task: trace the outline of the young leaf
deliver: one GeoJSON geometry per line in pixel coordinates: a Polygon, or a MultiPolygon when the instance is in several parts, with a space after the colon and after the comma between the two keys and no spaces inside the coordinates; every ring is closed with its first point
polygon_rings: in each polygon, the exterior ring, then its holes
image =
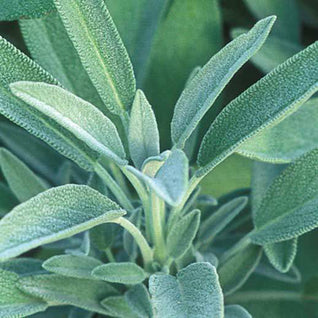
{"type": "Polygon", "coordinates": [[[2,260],[19,255],[29,250],[38,246],[66,238],[78,233],[82,232],[99,224],[109,222],[120,217],[125,214],[125,211],[120,209],[118,205],[98,192],[86,186],[78,185],[66,185],[59,187],[50,189],[23,203],[16,207],[0,221],[0,259],[2,260]]]}
{"type": "Polygon", "coordinates": [[[149,295],[147,289],[144,284],[139,284],[134,286],[125,293],[125,298],[128,304],[133,311],[137,314],[139,318],[146,318],[153,317],[153,312],[149,295]]]}
{"type": "Polygon", "coordinates": [[[198,238],[199,242],[202,243],[210,242],[212,240],[243,210],[246,205],[248,201],[248,197],[238,197],[221,206],[221,207],[210,216],[202,222],[199,233],[198,238]]]}
{"type": "Polygon", "coordinates": [[[126,168],[133,173],[142,180],[163,199],[169,204],[173,206],[178,205],[181,201],[186,191],[188,183],[188,161],[183,151],[176,149],[171,154],[161,167],[154,178],[149,177],[136,169],[130,166],[126,168]]]}
{"type": "Polygon", "coordinates": [[[187,250],[191,245],[197,233],[199,227],[200,221],[200,210],[194,210],[182,218],[177,222],[173,225],[167,236],[167,247],[168,255],[176,259],[182,256],[187,250]]]}
{"type": "Polygon", "coordinates": [[[243,64],[262,46],[275,20],[273,16],[258,22],[250,32],[234,40],[212,58],[200,71],[185,88],[176,105],[171,126],[172,132],[172,139],[177,148],[183,148],[185,142],[190,136],[193,131],[208,110],[226,85],[243,64]]]}
{"type": "Polygon", "coordinates": [[[240,154],[251,158],[263,161],[277,163],[287,163],[295,160],[307,152],[317,147],[318,145],[318,129],[316,119],[318,115],[318,98],[313,98],[308,101],[299,109],[281,122],[273,127],[266,128],[259,134],[249,140],[240,147],[237,151],[240,154]]]}
{"type": "Polygon", "coordinates": [[[252,318],[252,316],[242,307],[238,305],[227,305],[229,306],[225,306],[225,318],[252,318]]]}
{"type": "Polygon", "coordinates": [[[139,169],[141,169],[143,163],[148,157],[155,156],[159,155],[160,152],[159,135],[156,119],[151,107],[144,94],[141,90],[137,90],[134,102],[131,111],[131,117],[129,127],[129,149],[131,157],[135,165],[139,169]]]}
{"type": "Polygon", "coordinates": [[[223,110],[212,124],[202,141],[200,148],[198,159],[198,163],[201,167],[197,172],[197,176],[203,176],[236,150],[243,142],[254,136],[263,129],[276,122],[276,123],[293,112],[317,91],[318,87],[318,59],[316,58],[318,49],[318,43],[315,43],[285,62],[244,92],[234,100],[223,110]]]}
{"type": "Polygon", "coordinates": [[[0,3],[1,10],[0,13],[0,20],[3,21],[3,20],[10,21],[17,20],[21,18],[36,18],[55,10],[53,0],[30,0],[26,1],[14,0],[7,1],[5,0],[1,0],[0,3]]]}
{"type": "Polygon", "coordinates": [[[151,276],[149,282],[149,288],[152,299],[155,317],[169,318],[170,317],[207,317],[224,318],[223,297],[222,292],[218,281],[218,277],[214,267],[208,263],[194,263],[179,271],[176,278],[170,275],[158,274],[151,276]]]}
{"type": "Polygon", "coordinates": [[[48,189],[48,185],[31,171],[26,165],[15,156],[7,150],[3,148],[0,148],[0,166],[10,188],[21,203],[44,191],[48,189]]]}
{"type": "Polygon", "coordinates": [[[23,82],[18,82],[10,85],[11,91],[18,97],[39,111],[45,116],[50,118],[46,121],[52,120],[67,130],[77,138],[85,142],[88,148],[90,148],[93,152],[97,152],[113,160],[119,164],[125,164],[125,152],[116,128],[112,122],[97,109],[92,105],[69,92],[57,86],[51,85],[45,83],[23,82]]]}
{"type": "Polygon", "coordinates": [[[91,80],[103,101],[110,111],[119,115],[124,115],[126,110],[130,109],[135,93],[135,81],[132,67],[127,53],[103,0],[95,0],[94,2],[87,0],[74,0],[68,1],[58,0],[54,0],[55,4],[67,31],[91,80]]]}
{"type": "Polygon", "coordinates": [[[240,253],[237,253],[232,256],[219,265],[218,270],[219,277],[223,292],[226,295],[232,294],[243,285],[253,272],[260,261],[262,254],[262,249],[258,246],[253,245],[249,245],[243,249],[240,253]]]}
{"type": "Polygon", "coordinates": [[[115,283],[128,284],[136,284],[140,283],[145,280],[147,276],[143,269],[134,263],[125,262],[121,263],[110,263],[102,265],[97,267],[92,271],[92,275],[96,278],[109,282],[115,283]]]}
{"type": "Polygon", "coordinates": [[[318,158],[318,150],[316,149],[306,154],[291,165],[275,180],[266,193],[254,216],[255,230],[250,234],[250,238],[257,244],[262,244],[284,241],[308,232],[318,226],[316,214],[317,210],[318,194],[318,179],[316,171],[316,167],[318,158]]]}
{"type": "Polygon", "coordinates": [[[16,285],[20,277],[15,273],[7,271],[0,269],[0,316],[4,318],[17,317],[23,317],[31,315],[37,312],[44,311],[48,306],[45,302],[40,299],[24,293],[19,290],[16,285]]]}
{"type": "Polygon", "coordinates": [[[126,300],[123,296],[112,296],[114,297],[109,297],[105,299],[101,302],[101,304],[106,310],[109,314],[109,315],[113,317],[124,318],[139,318],[139,316],[133,312],[126,300]]]}
{"type": "Polygon", "coordinates": [[[91,273],[94,268],[102,265],[102,262],[97,259],[88,256],[70,255],[58,255],[50,258],[43,263],[43,268],[50,272],[52,272],[64,276],[78,278],[93,279],[91,273]]]}
{"type": "Polygon", "coordinates": [[[11,259],[0,263],[0,268],[3,270],[16,273],[17,274],[21,277],[23,276],[27,276],[37,274],[42,274],[47,272],[42,268],[42,261],[38,259],[30,258],[14,258],[16,259],[11,259]]]}
{"type": "Polygon", "coordinates": [[[36,297],[40,298],[56,305],[72,305],[84,309],[102,314],[108,315],[108,312],[100,305],[100,301],[106,297],[111,296],[118,295],[118,291],[110,285],[104,282],[92,280],[78,279],[56,275],[39,275],[20,278],[18,285],[20,289],[36,297]]]}

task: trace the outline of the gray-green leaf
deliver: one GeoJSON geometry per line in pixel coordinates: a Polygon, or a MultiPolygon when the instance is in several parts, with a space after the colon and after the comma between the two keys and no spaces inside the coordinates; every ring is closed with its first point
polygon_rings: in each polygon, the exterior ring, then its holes
{"type": "Polygon", "coordinates": [[[98,192],[86,186],[76,185],[67,185],[55,188],[52,188],[21,204],[15,208],[0,221],[0,259],[4,260],[11,257],[14,257],[40,245],[56,241],[84,231],[102,223],[106,223],[118,218],[125,214],[125,211],[121,209],[118,205],[98,192]]]}
{"type": "Polygon", "coordinates": [[[143,282],[147,276],[143,269],[134,263],[126,262],[120,263],[108,263],[97,267],[92,271],[92,275],[96,278],[109,282],[115,283],[128,284],[137,284],[143,282]]]}
{"type": "Polygon", "coordinates": [[[177,277],[161,274],[151,275],[149,283],[149,288],[152,299],[155,317],[166,318],[174,317],[177,318],[204,318],[208,317],[219,318],[224,318],[223,297],[215,267],[207,263],[195,263],[190,265],[178,272],[177,277]]]}
{"type": "Polygon", "coordinates": [[[135,94],[135,80],[131,63],[125,48],[103,0],[96,0],[93,2],[89,0],[72,0],[68,1],[58,0],[54,0],[56,6],[59,12],[66,29],[91,80],[103,101],[110,111],[119,115],[123,115],[126,110],[130,108],[135,94]]]}
{"type": "Polygon", "coordinates": [[[185,142],[190,136],[201,119],[211,106],[226,85],[243,64],[261,47],[269,33],[276,17],[269,17],[258,22],[250,32],[239,37],[234,40],[213,57],[199,72],[186,87],[180,97],[175,107],[174,114],[171,126],[172,132],[172,139],[176,147],[183,148],[185,142]]]}
{"type": "Polygon", "coordinates": [[[137,314],[133,312],[126,300],[125,297],[121,296],[112,296],[114,297],[109,297],[105,299],[101,302],[101,305],[108,311],[110,316],[112,317],[121,318],[140,318],[137,314]]]}
{"type": "Polygon", "coordinates": [[[225,318],[252,318],[252,316],[242,307],[238,305],[227,305],[229,306],[225,306],[225,318]]]}
{"type": "Polygon", "coordinates": [[[223,110],[212,124],[205,136],[200,147],[198,162],[201,168],[197,171],[197,175],[201,176],[207,173],[232,153],[244,142],[275,122],[278,122],[295,111],[309,98],[318,90],[318,61],[317,57],[318,43],[315,43],[282,64],[235,99],[223,110]]]}
{"type": "Polygon", "coordinates": [[[159,135],[156,119],[153,111],[143,92],[141,90],[137,90],[134,102],[131,111],[131,117],[129,127],[129,149],[131,157],[135,165],[139,169],[141,169],[143,163],[148,157],[155,156],[159,155],[160,152],[159,135]]]}

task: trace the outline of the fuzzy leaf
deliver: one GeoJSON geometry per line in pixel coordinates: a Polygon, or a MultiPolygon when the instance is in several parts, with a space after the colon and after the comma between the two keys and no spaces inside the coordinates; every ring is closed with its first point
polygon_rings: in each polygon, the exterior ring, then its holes
{"type": "Polygon", "coordinates": [[[113,287],[105,282],[82,279],[78,279],[56,275],[40,275],[20,278],[19,283],[19,288],[27,293],[35,296],[52,303],[62,305],[71,305],[94,312],[107,315],[109,313],[100,305],[100,301],[106,297],[110,296],[117,295],[118,291],[113,287]]]}
{"type": "Polygon", "coordinates": [[[125,164],[125,152],[116,128],[112,122],[91,104],[83,100],[69,92],[57,86],[42,83],[26,82],[18,82],[10,85],[11,91],[18,97],[36,109],[44,115],[48,117],[47,121],[53,121],[67,130],[77,138],[85,142],[88,148],[105,156],[113,160],[119,164],[125,164]]]}
{"type": "Polygon", "coordinates": [[[252,316],[242,307],[238,305],[228,305],[230,306],[225,306],[225,318],[252,318],[252,316]]]}
{"type": "Polygon", "coordinates": [[[0,268],[3,270],[13,272],[17,274],[21,277],[22,276],[27,276],[35,274],[42,274],[47,272],[42,268],[42,261],[38,259],[30,258],[14,258],[16,259],[11,259],[0,263],[0,268]]]}
{"type": "Polygon", "coordinates": [[[214,239],[217,235],[219,233],[241,212],[247,204],[248,200],[247,197],[238,197],[221,206],[221,207],[210,216],[201,223],[198,238],[199,242],[201,243],[209,242],[214,239]]]}
{"type": "Polygon", "coordinates": [[[143,163],[148,157],[155,156],[159,155],[160,152],[159,135],[156,119],[151,107],[144,94],[141,90],[137,90],[136,95],[131,111],[131,117],[129,127],[129,148],[131,157],[135,165],[139,169],[141,169],[143,163]]]}
{"type": "Polygon", "coordinates": [[[302,155],[311,150],[318,147],[318,129],[316,119],[318,115],[318,98],[313,98],[308,101],[299,109],[294,113],[273,127],[266,128],[259,134],[249,140],[240,147],[237,152],[245,156],[263,161],[277,163],[286,163],[294,161],[302,155]]]}
{"type": "Polygon", "coordinates": [[[108,312],[111,317],[124,318],[139,318],[139,316],[133,312],[126,300],[123,296],[112,296],[114,297],[109,297],[105,299],[101,302],[101,304],[108,312]]]}
{"type": "Polygon", "coordinates": [[[46,303],[40,299],[24,293],[18,289],[16,285],[20,277],[15,273],[7,271],[0,269],[0,316],[4,318],[23,317],[31,315],[37,312],[43,311],[48,307],[46,303]]]}
{"type": "Polygon", "coordinates": [[[97,259],[87,256],[81,255],[83,256],[75,255],[58,255],[50,258],[43,263],[43,268],[50,272],[65,276],[77,278],[94,279],[91,275],[92,270],[96,267],[102,265],[102,262],[97,259]]]}
{"type": "Polygon", "coordinates": [[[149,295],[146,287],[142,284],[139,284],[134,286],[125,293],[125,297],[128,304],[133,311],[137,314],[139,318],[149,318],[153,317],[153,313],[149,295]]]}
{"type": "Polygon", "coordinates": [[[258,246],[253,245],[249,245],[239,252],[232,256],[219,265],[218,270],[219,277],[223,292],[226,295],[234,293],[238,289],[243,285],[253,272],[260,261],[262,254],[262,249],[258,246]]]}
{"type": "Polygon", "coordinates": [[[200,147],[198,162],[201,167],[197,172],[198,176],[204,175],[235,151],[243,142],[254,136],[263,129],[273,124],[278,122],[293,112],[312,95],[318,90],[318,59],[316,58],[318,49],[318,43],[315,43],[282,64],[235,99],[223,110],[212,124],[205,136],[200,147]]]}
{"type": "Polygon", "coordinates": [[[293,164],[286,168],[282,174],[273,182],[263,198],[262,201],[254,215],[255,230],[250,234],[250,238],[257,244],[262,244],[284,241],[296,237],[309,231],[318,226],[317,213],[318,191],[318,177],[317,172],[318,148],[301,157],[293,164]]]}
{"type": "Polygon", "coordinates": [[[91,243],[97,248],[101,251],[105,251],[112,243],[114,239],[114,235],[113,224],[111,224],[105,223],[107,224],[102,224],[95,227],[89,231],[90,239],[91,243]]]}
{"type": "Polygon", "coordinates": [[[15,208],[0,221],[0,259],[4,260],[8,258],[16,256],[38,246],[66,238],[78,233],[82,232],[99,224],[110,222],[126,213],[116,203],[92,189],[86,186],[74,185],[68,185],[50,189],[23,203],[15,208]]]}
{"type": "Polygon", "coordinates": [[[48,189],[48,185],[31,171],[23,162],[7,150],[3,148],[0,148],[0,163],[1,169],[5,177],[10,188],[21,203],[44,191],[48,189]]]}
{"type": "Polygon", "coordinates": [[[108,282],[126,284],[136,284],[140,283],[145,280],[147,276],[143,269],[134,263],[126,262],[120,263],[108,263],[97,267],[92,271],[92,275],[96,278],[107,281],[108,282]]]}
{"type": "Polygon", "coordinates": [[[154,178],[149,177],[142,173],[132,167],[128,166],[127,169],[133,173],[142,180],[163,199],[169,204],[173,206],[178,205],[181,201],[186,191],[188,183],[188,160],[186,156],[183,151],[177,149],[173,151],[172,150],[171,154],[158,171],[154,178]]]}
{"type": "Polygon", "coordinates": [[[205,114],[219,95],[223,89],[233,76],[239,69],[261,46],[264,42],[275,20],[273,16],[258,22],[250,32],[234,40],[213,57],[200,71],[185,88],[176,105],[171,126],[172,132],[172,139],[176,147],[183,148],[185,142],[189,137],[205,114]]]}
{"type": "Polygon", "coordinates": [[[155,317],[166,318],[174,317],[176,318],[193,317],[204,318],[208,317],[219,318],[224,318],[223,297],[222,292],[218,281],[218,277],[214,267],[208,263],[194,263],[179,271],[176,278],[169,275],[159,274],[151,276],[149,282],[149,288],[152,299],[155,317]]]}
{"type": "Polygon", "coordinates": [[[55,4],[67,31],[91,80],[103,101],[110,111],[119,115],[123,115],[131,106],[135,93],[135,81],[132,66],[125,48],[103,0],[96,0],[93,2],[89,0],[74,0],[68,1],[58,0],[54,0],[55,4]]]}
{"type": "Polygon", "coordinates": [[[173,225],[167,236],[167,247],[168,255],[176,259],[182,256],[187,250],[191,245],[197,233],[199,227],[200,221],[200,210],[194,210],[182,218],[177,222],[173,225]]]}
{"type": "Polygon", "coordinates": [[[6,1],[8,0],[1,0],[0,3],[1,10],[0,13],[0,21],[6,20],[7,21],[17,20],[21,18],[34,18],[39,17],[50,12],[55,10],[53,0],[30,0],[26,1],[14,0],[6,1]]]}

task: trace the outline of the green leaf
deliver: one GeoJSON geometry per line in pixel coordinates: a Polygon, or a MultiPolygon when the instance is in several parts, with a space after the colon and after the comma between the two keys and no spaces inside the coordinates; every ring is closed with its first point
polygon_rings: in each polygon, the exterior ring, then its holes
{"type": "Polygon", "coordinates": [[[250,238],[257,244],[264,244],[284,241],[296,237],[309,231],[318,226],[316,214],[317,213],[318,191],[318,180],[316,170],[316,166],[318,158],[318,150],[316,149],[301,157],[293,164],[286,168],[282,174],[274,181],[264,196],[262,201],[254,215],[255,230],[250,234],[250,238]]]}
{"type": "MultiPolygon", "coordinates": [[[[265,73],[267,73],[292,56],[302,50],[302,46],[297,44],[278,37],[277,36],[269,35],[264,44],[257,54],[250,59],[259,69],[265,73]]],[[[246,29],[237,28],[237,29],[232,30],[231,34],[234,39],[247,31],[246,29]]]]}
{"type": "Polygon", "coordinates": [[[94,314],[93,312],[87,311],[83,309],[74,307],[74,308],[71,309],[69,314],[68,317],[69,318],[93,318],[94,314]]]}
{"type": "Polygon", "coordinates": [[[33,314],[37,312],[43,311],[47,308],[47,304],[40,299],[33,297],[30,295],[25,294],[18,289],[16,285],[20,277],[15,273],[7,271],[0,269],[0,316],[4,318],[19,317],[24,317],[33,314]]]}
{"type": "Polygon", "coordinates": [[[10,188],[21,203],[44,191],[48,189],[48,185],[31,171],[23,162],[7,150],[3,148],[0,148],[0,163],[1,169],[10,188]]]}
{"type": "Polygon", "coordinates": [[[223,40],[222,34],[222,30],[221,12],[218,0],[202,0],[199,2],[191,0],[175,0],[169,2],[168,8],[165,12],[160,22],[151,53],[148,72],[144,82],[143,89],[151,104],[154,108],[159,126],[161,142],[164,149],[170,148],[170,121],[172,117],[174,106],[185,85],[189,75],[195,66],[204,65],[209,59],[214,54],[221,48],[223,40]],[[194,42],[196,49],[193,49],[194,42]]]}
{"type": "Polygon", "coordinates": [[[97,0],[93,2],[86,0],[83,1],[75,0],[68,1],[54,0],[55,4],[67,31],[91,80],[103,101],[109,110],[114,113],[123,116],[126,110],[130,109],[135,93],[135,81],[132,66],[125,48],[103,0],[97,0]]]}
{"type": "MultiPolygon", "coordinates": [[[[286,165],[277,165],[259,162],[254,162],[253,170],[252,189],[252,214],[254,215],[257,211],[265,193],[273,182],[286,167],[286,165]]],[[[296,255],[297,249],[297,238],[293,238],[293,239],[286,241],[264,245],[264,249],[267,256],[271,264],[279,271],[283,272],[287,272],[292,265],[296,255]]]]}
{"type": "Polygon", "coordinates": [[[134,263],[126,262],[120,263],[108,263],[97,267],[92,271],[92,275],[96,278],[107,281],[108,282],[126,284],[136,284],[140,283],[145,280],[147,276],[143,269],[134,263]]]}
{"type": "Polygon", "coordinates": [[[0,21],[6,20],[7,21],[17,20],[21,18],[34,18],[39,17],[52,11],[56,8],[54,8],[53,0],[30,0],[26,1],[14,0],[6,1],[8,0],[1,0],[0,3],[1,10],[0,13],[0,21]]]}
{"type": "Polygon", "coordinates": [[[300,34],[301,30],[300,25],[300,17],[297,2],[296,0],[282,0],[278,1],[274,0],[244,0],[244,1],[250,10],[256,17],[258,20],[269,15],[274,14],[278,17],[277,21],[277,25],[273,28],[273,32],[278,36],[283,39],[287,39],[293,42],[298,42],[300,39],[300,34]]]}
{"type": "Polygon", "coordinates": [[[161,274],[151,275],[149,282],[149,288],[152,299],[155,317],[165,318],[176,317],[174,318],[193,317],[205,317],[224,318],[223,297],[222,292],[218,281],[218,277],[214,267],[208,263],[195,263],[190,265],[178,272],[177,277],[161,274]]]}
{"type": "Polygon", "coordinates": [[[65,276],[77,278],[94,279],[91,275],[92,270],[96,267],[102,265],[102,262],[92,257],[81,255],[83,256],[75,255],[58,255],[50,258],[43,263],[43,268],[50,272],[65,276]]]}
{"type": "Polygon", "coordinates": [[[6,214],[11,210],[17,205],[20,203],[12,192],[4,183],[0,183],[0,217],[4,216],[6,214]]]}
{"type": "Polygon", "coordinates": [[[171,152],[171,154],[161,167],[154,178],[149,177],[136,169],[130,166],[126,168],[133,173],[142,180],[164,200],[169,204],[173,206],[177,205],[181,202],[184,195],[187,189],[188,183],[188,160],[186,156],[183,151],[176,149],[171,152]]]}
{"type": "Polygon", "coordinates": [[[141,90],[137,90],[136,95],[131,111],[131,117],[129,127],[129,145],[130,155],[135,165],[139,169],[141,169],[143,163],[148,157],[155,156],[159,155],[160,152],[159,135],[156,119],[151,107],[144,94],[141,90]]]}
{"type": "Polygon", "coordinates": [[[197,175],[201,176],[206,174],[237,149],[244,142],[275,122],[278,122],[293,112],[312,95],[318,90],[318,60],[316,57],[318,49],[318,43],[315,43],[285,62],[244,92],[234,100],[223,110],[212,124],[205,136],[200,147],[198,162],[201,168],[197,171],[197,175]]]}
{"type": "Polygon", "coordinates": [[[124,318],[138,318],[139,316],[133,312],[126,300],[123,296],[112,296],[114,297],[109,297],[105,299],[101,302],[101,304],[108,312],[111,317],[124,318]]]}
{"type": "Polygon", "coordinates": [[[60,81],[63,87],[98,107],[101,111],[105,112],[106,108],[101,101],[95,88],[91,82],[71,41],[68,36],[64,26],[58,14],[54,13],[45,16],[40,19],[23,19],[19,21],[20,28],[28,49],[33,59],[60,81]]]}
{"type": "Polygon", "coordinates": [[[286,163],[291,162],[298,158],[302,155],[318,146],[318,130],[316,120],[318,113],[318,98],[313,98],[308,101],[299,109],[281,122],[273,127],[266,128],[259,134],[249,140],[240,147],[237,151],[242,155],[263,161],[277,163],[286,163]]]}
{"type": "MultiPolygon", "coordinates": [[[[115,161],[122,165],[126,163],[125,158],[125,152],[116,128],[112,122],[91,104],[87,102],[67,91],[57,86],[51,85],[45,83],[23,82],[18,82],[10,85],[11,91],[18,97],[42,113],[43,115],[48,117],[47,121],[52,120],[75,136],[75,138],[79,139],[85,143],[89,149],[115,161]]],[[[68,136],[62,136],[66,139],[68,136]]],[[[75,144],[75,147],[81,148],[75,144]]]]}
{"type": "Polygon", "coordinates": [[[42,261],[38,259],[30,258],[14,258],[16,259],[11,259],[0,263],[0,268],[3,270],[13,272],[17,274],[21,277],[22,276],[27,276],[35,274],[42,274],[47,272],[42,268],[42,261]]]}
{"type": "Polygon", "coordinates": [[[253,245],[249,245],[239,252],[235,254],[223,262],[219,264],[218,271],[221,286],[224,294],[227,295],[232,294],[242,286],[254,271],[260,261],[262,254],[262,249],[258,246],[253,245]]]}
{"type": "Polygon", "coordinates": [[[227,305],[229,306],[225,306],[225,318],[252,318],[252,316],[242,307],[238,305],[227,305]]]}
{"type": "Polygon", "coordinates": [[[0,259],[4,260],[11,257],[14,257],[38,246],[66,238],[91,228],[99,224],[109,222],[122,216],[126,213],[115,203],[98,192],[86,186],[76,185],[67,185],[50,189],[23,203],[15,208],[0,221],[0,259]]]}
{"type": "Polygon", "coordinates": [[[131,309],[137,314],[139,318],[149,318],[153,317],[153,312],[149,295],[146,287],[142,284],[139,284],[134,286],[125,293],[125,297],[128,304],[131,309]]]}
{"type": "Polygon", "coordinates": [[[105,223],[107,224],[102,224],[95,227],[89,231],[90,239],[91,243],[101,251],[105,251],[112,243],[114,239],[114,235],[113,224],[109,224],[105,223]]]}
{"type": "Polygon", "coordinates": [[[200,210],[194,210],[189,213],[174,224],[168,234],[167,239],[167,247],[168,255],[176,259],[182,256],[187,250],[191,245],[196,235],[199,228],[200,222],[200,210]]]}
{"type": "Polygon", "coordinates": [[[213,57],[210,60],[199,72],[186,87],[180,97],[176,105],[171,126],[171,131],[173,143],[179,148],[183,148],[185,142],[189,137],[205,114],[219,95],[223,89],[233,76],[239,69],[263,44],[275,20],[275,17],[270,17],[258,22],[250,32],[234,40],[213,57]]]}
{"type": "Polygon", "coordinates": [[[107,315],[109,313],[100,305],[100,301],[109,296],[117,295],[118,291],[113,287],[105,282],[82,279],[78,279],[56,275],[40,275],[20,278],[19,283],[19,288],[29,294],[33,295],[56,305],[71,305],[94,312],[107,315]]]}
{"type": "Polygon", "coordinates": [[[216,211],[201,223],[199,232],[198,237],[198,241],[201,243],[206,243],[210,242],[230,223],[245,207],[247,205],[248,199],[247,197],[238,197],[223,205],[216,211]]]}

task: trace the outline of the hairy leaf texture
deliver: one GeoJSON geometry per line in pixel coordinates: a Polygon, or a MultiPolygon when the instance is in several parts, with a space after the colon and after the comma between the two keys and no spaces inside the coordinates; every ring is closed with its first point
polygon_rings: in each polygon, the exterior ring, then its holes
{"type": "Polygon", "coordinates": [[[66,238],[91,228],[99,224],[109,222],[125,214],[118,205],[98,192],[86,186],[76,185],[68,185],[50,189],[23,203],[15,208],[0,221],[0,259],[2,260],[19,255],[29,250],[38,246],[66,238]]]}

